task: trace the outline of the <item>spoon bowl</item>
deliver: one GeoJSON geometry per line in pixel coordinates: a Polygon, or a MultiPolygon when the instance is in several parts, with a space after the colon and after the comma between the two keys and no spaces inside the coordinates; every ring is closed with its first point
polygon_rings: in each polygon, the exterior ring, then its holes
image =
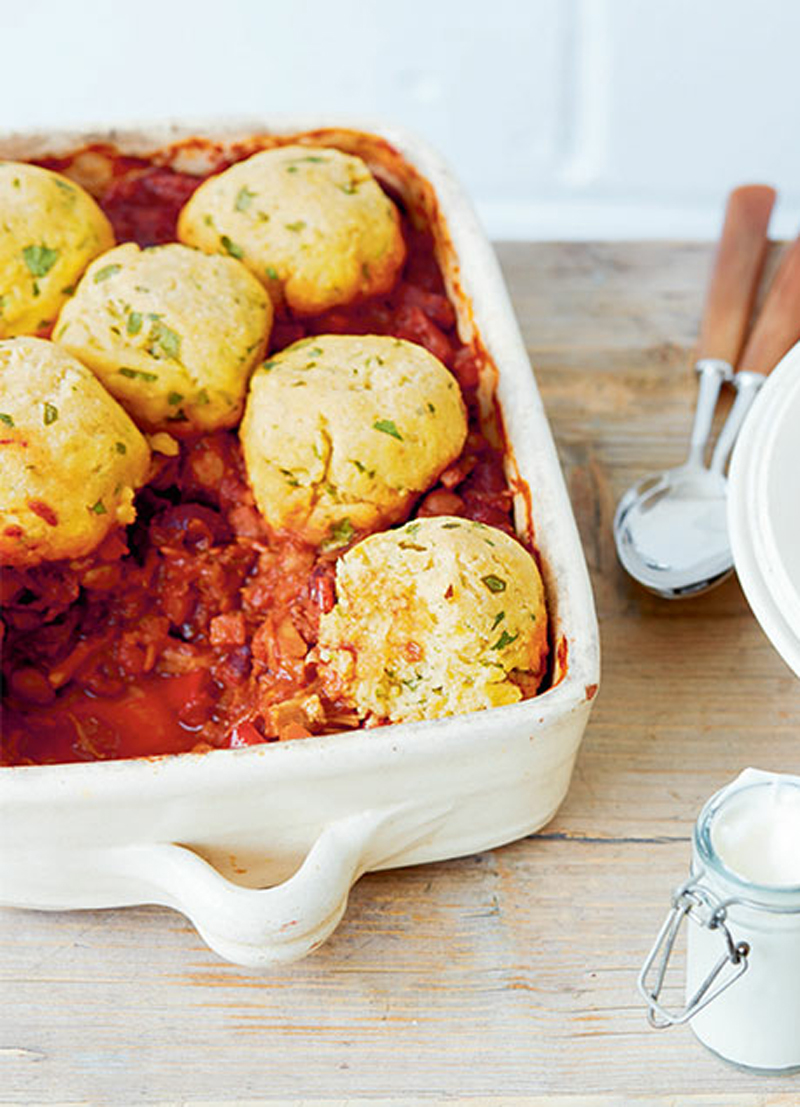
{"type": "Polygon", "coordinates": [[[733,563],[726,523],[727,480],[721,474],[688,463],[673,469],[643,478],[622,497],[615,514],[614,531],[619,559],[627,572],[652,592],[667,598],[680,598],[694,595],[724,581],[732,571],[733,563]]]}
{"type": "MultiPolygon", "coordinates": [[[[700,385],[688,457],[684,464],[661,473],[648,475],[631,487],[620,500],[614,519],[614,535],[619,559],[628,573],[646,588],[665,598],[679,598],[703,591],[722,581],[731,572],[733,563],[726,525],[726,481],[723,473],[728,454],[717,447],[710,469],[704,465],[704,455],[722,383],[735,379],[729,363],[719,359],[706,358],[697,363],[700,385]]],[[[732,439],[731,426],[740,424],[744,402],[741,391],[720,436],[720,443],[732,439]]]]}
{"type": "Polygon", "coordinates": [[[724,581],[733,570],[733,559],[727,525],[727,483],[724,473],[732,449],[745,418],[765,378],[762,374],[745,370],[734,375],[726,362],[705,358],[696,365],[701,379],[689,454],[685,464],[658,474],[648,475],[628,489],[619,502],[614,521],[614,535],[619,559],[626,571],[644,587],[664,598],[675,599],[697,595],[724,581]],[[724,381],[730,381],[738,394],[715,445],[710,465],[706,467],[703,458],[720,389],[724,381]]]}

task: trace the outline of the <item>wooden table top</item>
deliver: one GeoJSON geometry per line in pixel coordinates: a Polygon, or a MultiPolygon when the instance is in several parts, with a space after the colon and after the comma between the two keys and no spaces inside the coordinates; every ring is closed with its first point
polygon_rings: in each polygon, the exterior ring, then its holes
{"type": "Polygon", "coordinates": [[[710,259],[709,246],[664,244],[501,244],[499,253],[558,444],[593,578],[603,644],[603,680],[567,801],[545,831],[509,846],[464,859],[367,876],[355,887],[345,919],[327,945],[305,961],[260,974],[220,962],[179,914],[156,908],[52,914],[0,910],[0,1103],[267,1102],[294,1097],[309,1101],[479,1098],[481,1102],[586,1105],[695,1103],[731,1107],[800,1102],[800,1077],[766,1078],[738,1071],[704,1052],[687,1027],[650,1031],[635,989],[636,974],[667,907],[670,890],[687,874],[690,828],[705,798],[748,765],[800,773],[800,687],[761,633],[735,580],[696,600],[670,603],[650,597],[627,580],[616,562],[610,525],[617,497],[635,477],[683,457],[696,387],[688,364],[710,259]]]}

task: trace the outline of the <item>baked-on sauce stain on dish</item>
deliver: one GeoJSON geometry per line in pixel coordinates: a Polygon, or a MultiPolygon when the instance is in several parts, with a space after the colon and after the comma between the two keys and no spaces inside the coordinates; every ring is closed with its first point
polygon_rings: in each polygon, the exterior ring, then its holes
{"type": "MultiPolygon", "coordinates": [[[[136,497],[137,522],[111,533],[89,557],[2,572],[4,710],[1,759],[4,764],[50,763],[133,757],[242,746],[346,730],[361,724],[350,706],[327,698],[309,655],[317,641],[319,617],[334,606],[334,566],[348,539],[338,549],[316,550],[291,535],[268,535],[245,478],[237,433],[233,430],[182,438],[177,457],[160,456],[158,473],[136,497]]],[[[313,334],[387,334],[423,345],[455,374],[469,413],[469,431],[464,450],[417,505],[413,515],[457,515],[513,533],[511,492],[503,472],[503,454],[483,435],[478,422],[477,386],[482,353],[460,342],[429,234],[401,219],[408,258],[391,292],[300,320],[278,313],[270,340],[270,353],[313,334]]],[[[133,241],[142,246],[174,241],[178,211],[202,180],[141,159],[116,155],[110,182],[98,199],[120,242],[133,241]]],[[[41,162],[69,174],[70,158],[41,162]]]]}

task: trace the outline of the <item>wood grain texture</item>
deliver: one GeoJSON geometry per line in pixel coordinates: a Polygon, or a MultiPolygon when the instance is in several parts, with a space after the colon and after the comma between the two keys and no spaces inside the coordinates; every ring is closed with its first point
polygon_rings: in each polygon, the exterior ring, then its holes
{"type": "Polygon", "coordinates": [[[734,581],[699,599],[672,604],[655,600],[630,583],[616,564],[610,526],[616,498],[636,476],[680,459],[688,436],[695,385],[687,358],[696,335],[712,247],[664,244],[505,245],[498,249],[559,447],[593,576],[604,650],[604,679],[568,799],[556,819],[541,834],[496,851],[435,865],[367,876],[355,887],[346,919],[328,944],[306,961],[261,975],[224,964],[208,951],[181,916],[156,908],[55,914],[0,911],[0,1103],[273,1103],[292,1099],[310,1102],[455,1102],[473,1096],[488,1104],[548,1104],[552,1107],[678,1107],[771,1107],[800,1101],[800,1077],[763,1078],[727,1067],[702,1049],[686,1027],[659,1033],[649,1030],[635,990],[635,976],[666,908],[670,889],[687,871],[690,827],[705,797],[747,765],[800,772],[800,696],[797,683],[766,642],[734,581]]]}

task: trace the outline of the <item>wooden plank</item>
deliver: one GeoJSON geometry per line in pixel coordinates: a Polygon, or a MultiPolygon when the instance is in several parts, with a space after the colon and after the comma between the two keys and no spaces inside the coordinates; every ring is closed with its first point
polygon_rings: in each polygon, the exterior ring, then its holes
{"type": "Polygon", "coordinates": [[[733,580],[707,596],[679,604],[661,603],[634,587],[617,567],[609,528],[616,498],[636,475],[681,458],[695,396],[689,361],[711,251],[701,244],[504,245],[500,254],[557,439],[592,572],[603,638],[604,680],[566,804],[544,833],[500,850],[435,865],[368,876],[354,890],[347,916],[330,942],[307,961],[259,975],[224,963],[211,954],[181,916],[157,908],[73,913],[0,912],[0,1103],[207,1104],[453,1102],[571,1107],[678,1107],[777,1107],[800,1099],[797,1076],[767,1079],[726,1066],[700,1047],[687,1027],[658,1033],[648,1029],[635,989],[636,974],[668,903],[669,890],[686,874],[690,828],[703,799],[746,765],[800,771],[798,684],[767,644],[733,580]]]}

